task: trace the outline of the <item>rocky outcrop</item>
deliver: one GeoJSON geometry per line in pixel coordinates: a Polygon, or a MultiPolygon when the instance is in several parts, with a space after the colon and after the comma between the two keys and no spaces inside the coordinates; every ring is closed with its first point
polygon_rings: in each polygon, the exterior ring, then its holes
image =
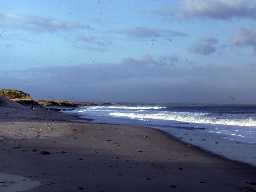
{"type": "Polygon", "coordinates": [[[71,101],[63,100],[39,100],[37,101],[41,106],[48,107],[52,106],[63,107],[77,107],[80,105],[71,101]]]}
{"type": "Polygon", "coordinates": [[[17,103],[28,106],[39,106],[39,103],[37,101],[30,99],[12,99],[12,101],[15,101],[17,103]]]}
{"type": "Polygon", "coordinates": [[[2,98],[0,101],[0,107],[1,105],[1,100],[7,101],[8,100],[15,101],[11,103],[15,103],[14,102],[27,106],[33,106],[52,107],[69,107],[73,108],[74,107],[87,106],[106,105],[111,105],[111,103],[104,103],[84,102],[76,102],[65,100],[33,100],[30,94],[26,93],[22,91],[11,89],[0,89],[0,98],[2,98]]]}
{"type": "Polygon", "coordinates": [[[0,89],[0,96],[5,97],[11,100],[14,99],[32,100],[32,97],[30,96],[31,95],[22,91],[11,89],[0,89]]]}
{"type": "Polygon", "coordinates": [[[19,90],[11,89],[0,89],[0,96],[9,100],[12,101],[13,104],[15,102],[22,105],[30,106],[39,105],[37,102],[32,99],[31,95],[25,92],[19,90]]]}

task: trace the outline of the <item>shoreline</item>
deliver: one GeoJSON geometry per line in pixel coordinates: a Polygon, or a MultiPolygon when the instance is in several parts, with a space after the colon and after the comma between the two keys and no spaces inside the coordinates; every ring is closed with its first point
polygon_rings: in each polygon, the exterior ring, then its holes
{"type": "MultiPolygon", "coordinates": [[[[82,118],[78,115],[74,114],[69,114],[62,112],[57,111],[53,111],[51,112],[64,114],[66,116],[72,118],[57,120],[51,120],[52,122],[59,123],[81,123],[97,125],[107,125],[122,126],[126,126],[136,128],[143,128],[156,130],[160,133],[167,136],[168,137],[172,140],[176,140],[176,141],[188,146],[200,150],[200,151],[213,156],[216,156],[224,160],[225,160],[237,163],[242,164],[256,168],[256,165],[242,161],[236,160],[237,159],[228,158],[228,157],[211,151],[207,149],[202,147],[183,140],[177,136],[163,130],[159,127],[142,126],[138,125],[133,125],[117,123],[96,122],[93,121],[96,119],[86,118],[82,118]]],[[[49,120],[41,119],[39,116],[38,119],[29,119],[29,122],[46,122],[49,120]]],[[[11,121],[13,122],[24,122],[24,123],[28,121],[28,119],[17,119],[17,121],[11,121]]],[[[7,119],[0,119],[0,122],[10,122],[10,121],[7,117],[7,119]]]]}
{"type": "MultiPolygon", "coordinates": [[[[139,127],[99,124],[66,122],[50,122],[53,129],[45,134],[42,132],[39,138],[36,135],[25,140],[23,136],[17,135],[11,139],[5,140],[5,146],[11,157],[16,156],[15,162],[8,157],[8,166],[3,171],[10,169],[12,174],[16,173],[20,175],[27,176],[40,181],[42,185],[35,189],[35,191],[46,191],[52,188],[72,191],[79,191],[79,185],[83,187],[88,186],[89,191],[99,191],[96,186],[100,184],[105,191],[117,191],[116,180],[120,179],[122,185],[129,188],[122,188],[122,191],[135,191],[127,186],[127,181],[133,182],[139,181],[136,187],[140,186],[141,191],[155,191],[159,188],[163,191],[169,191],[174,185],[181,191],[186,191],[192,187],[198,191],[205,191],[206,187],[212,186],[215,191],[219,189],[225,189],[225,191],[241,191],[236,189],[243,187],[254,187],[247,184],[255,181],[255,168],[244,164],[230,161],[180,142],[158,130],[139,127]],[[80,179],[84,177],[88,177],[97,178],[96,183],[80,179]],[[193,175],[192,183],[183,180],[193,175]],[[70,175],[73,175],[71,184],[66,184],[66,179],[70,180],[70,175]],[[220,178],[214,178],[214,175],[222,173],[220,178]],[[17,158],[21,165],[15,165],[17,158]],[[225,182],[230,183],[229,187],[225,186],[225,182]],[[230,179],[221,181],[226,177],[230,179]],[[37,167],[39,161],[40,167],[37,167]]],[[[17,122],[6,127],[12,130],[18,126],[25,128],[29,126],[36,127],[47,128],[47,120],[46,122],[17,122]]],[[[0,147],[0,151],[1,161],[5,164],[3,157],[3,147],[0,147]]],[[[27,134],[31,131],[28,129],[27,134]]]]}
{"type": "MultiPolygon", "coordinates": [[[[226,192],[256,190],[255,184],[256,180],[256,169],[250,165],[228,160],[183,142],[172,136],[160,130],[139,126],[100,124],[89,122],[57,112],[51,112],[41,109],[34,111],[22,109],[23,113],[5,114],[4,110],[0,111],[0,160],[0,172],[9,174],[18,175],[40,183],[41,185],[29,190],[31,192],[67,191],[71,192],[80,191],[122,191],[126,192],[135,191],[187,191],[191,190],[198,191],[222,191],[226,192]]],[[[7,187],[11,187],[14,183],[8,183],[7,187]]]]}
{"type": "MultiPolygon", "coordinates": [[[[117,123],[112,123],[98,122],[94,122],[94,119],[89,120],[91,121],[84,121],[84,123],[94,124],[99,125],[107,125],[122,126],[126,126],[139,128],[143,128],[156,130],[163,134],[167,136],[171,139],[175,140],[180,143],[189,146],[191,146],[201,151],[213,156],[217,156],[222,159],[225,160],[233,162],[242,164],[256,168],[256,161],[252,162],[247,162],[243,160],[240,160],[226,156],[224,155],[226,154],[221,154],[217,152],[212,151],[208,149],[203,146],[197,145],[190,142],[182,139],[178,136],[169,132],[162,130],[161,127],[156,127],[137,125],[133,125],[117,123]]],[[[247,143],[243,143],[243,144],[248,146],[252,145],[256,146],[253,144],[247,143]]],[[[227,140],[227,143],[232,143],[232,141],[231,140],[227,140]]],[[[84,119],[77,116],[79,120],[84,120],[84,119]]],[[[219,135],[215,135],[216,137],[220,137],[219,135]]],[[[193,131],[197,131],[195,130],[190,130],[193,131]]],[[[169,127],[172,129],[174,128],[169,127]]],[[[223,140],[225,139],[220,139],[223,140]]]]}
{"type": "MultiPolygon", "coordinates": [[[[195,145],[180,139],[181,138],[177,137],[176,136],[162,130],[160,130],[156,128],[158,130],[163,134],[165,134],[171,138],[169,139],[173,139],[179,142],[184,144],[185,145],[192,146],[194,148],[206,153],[210,155],[219,157],[221,159],[229,161],[236,163],[246,165],[244,166],[249,166],[255,168],[256,168],[256,165],[255,165],[241,161],[229,158],[223,155],[216,153],[213,152],[197,145],[195,145]]],[[[153,129],[155,129],[154,127],[153,129]]]]}

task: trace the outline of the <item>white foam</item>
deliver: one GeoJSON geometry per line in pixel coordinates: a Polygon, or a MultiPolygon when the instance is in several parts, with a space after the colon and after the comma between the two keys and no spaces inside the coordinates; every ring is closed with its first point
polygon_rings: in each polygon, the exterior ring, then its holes
{"type": "Polygon", "coordinates": [[[81,112],[90,110],[94,111],[92,110],[155,110],[166,109],[166,107],[156,106],[132,106],[118,105],[115,105],[111,106],[99,106],[85,107],[79,110],[81,112]]]}
{"type": "Polygon", "coordinates": [[[117,105],[113,106],[102,106],[84,107],[73,111],[73,113],[78,113],[81,117],[92,118],[101,122],[118,123],[130,123],[134,124],[138,123],[141,125],[145,125],[155,127],[165,128],[169,129],[175,127],[185,129],[203,129],[207,132],[214,133],[218,135],[223,135],[230,139],[235,139],[233,140],[249,143],[256,143],[256,114],[247,113],[226,113],[196,112],[195,111],[191,112],[169,111],[166,107],[156,106],[128,106],[117,105]]]}
{"type": "Polygon", "coordinates": [[[249,118],[245,119],[227,119],[223,118],[223,119],[206,116],[209,114],[205,113],[198,113],[192,112],[194,113],[186,112],[169,112],[149,114],[145,113],[133,113],[135,112],[129,113],[117,112],[113,112],[109,114],[114,117],[125,117],[131,119],[135,119],[147,121],[145,120],[152,120],[173,121],[189,123],[200,124],[223,125],[233,126],[250,127],[256,127],[256,120],[254,119],[249,118]]]}

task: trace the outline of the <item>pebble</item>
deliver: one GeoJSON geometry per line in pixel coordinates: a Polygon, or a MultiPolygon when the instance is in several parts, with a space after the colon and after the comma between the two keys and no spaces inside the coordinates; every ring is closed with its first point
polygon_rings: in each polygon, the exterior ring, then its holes
{"type": "Polygon", "coordinates": [[[40,154],[43,155],[50,155],[50,152],[46,151],[41,151],[40,154]]]}

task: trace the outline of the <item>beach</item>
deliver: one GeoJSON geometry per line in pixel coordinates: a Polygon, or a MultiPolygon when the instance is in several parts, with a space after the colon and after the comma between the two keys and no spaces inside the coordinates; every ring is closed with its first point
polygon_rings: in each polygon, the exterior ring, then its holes
{"type": "Polygon", "coordinates": [[[237,162],[227,160],[184,143],[158,130],[145,127],[103,124],[96,124],[89,122],[81,122],[75,117],[41,108],[33,110],[25,107],[16,106],[8,107],[1,107],[0,118],[0,162],[0,187],[1,191],[71,192],[76,191],[147,191],[220,191],[230,192],[237,191],[251,192],[256,191],[256,169],[251,166],[237,162]],[[18,181],[17,177],[22,179],[18,181]],[[16,184],[16,188],[12,187],[16,184]]]}
{"type": "Polygon", "coordinates": [[[0,19],[0,55],[2,66],[0,70],[0,192],[256,192],[256,69],[255,65],[256,49],[256,0],[131,0],[114,1],[100,0],[89,1],[53,0],[35,1],[1,0],[0,19]]]}

